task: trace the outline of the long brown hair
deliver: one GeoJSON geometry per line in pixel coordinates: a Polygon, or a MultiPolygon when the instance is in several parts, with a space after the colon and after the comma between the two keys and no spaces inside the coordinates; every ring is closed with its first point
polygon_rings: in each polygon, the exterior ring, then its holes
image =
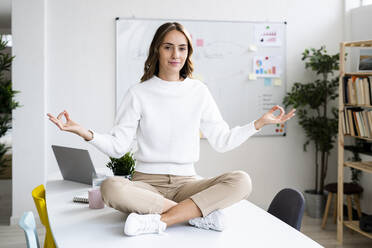
{"type": "Polygon", "coordinates": [[[144,73],[141,79],[141,83],[149,79],[155,75],[158,75],[159,71],[159,48],[166,34],[171,31],[175,30],[179,31],[184,34],[188,42],[188,54],[185,63],[183,67],[180,71],[180,76],[184,78],[191,77],[194,69],[193,64],[191,58],[192,52],[193,54],[193,49],[190,35],[184,27],[184,26],[176,22],[169,22],[161,25],[157,30],[154,36],[149,49],[149,54],[144,66],[144,73]]]}

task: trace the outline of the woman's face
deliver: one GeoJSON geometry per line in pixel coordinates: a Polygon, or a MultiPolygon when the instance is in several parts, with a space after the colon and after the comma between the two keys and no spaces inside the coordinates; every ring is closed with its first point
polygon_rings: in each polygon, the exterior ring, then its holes
{"type": "Polygon", "coordinates": [[[182,32],[176,30],[172,30],[166,34],[159,48],[159,74],[166,74],[170,75],[175,74],[180,72],[184,65],[188,54],[188,42],[185,36],[182,32]]]}

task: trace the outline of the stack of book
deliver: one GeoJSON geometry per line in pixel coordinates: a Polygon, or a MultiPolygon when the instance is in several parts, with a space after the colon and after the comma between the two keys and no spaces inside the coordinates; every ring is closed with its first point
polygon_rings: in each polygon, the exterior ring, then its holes
{"type": "Polygon", "coordinates": [[[88,192],[86,191],[84,192],[83,192],[79,194],[74,196],[73,198],[73,202],[85,203],[89,203],[88,196],[88,192]]]}
{"type": "Polygon", "coordinates": [[[363,137],[372,138],[372,109],[370,110],[364,110],[361,108],[356,108],[352,107],[354,108],[346,108],[343,112],[343,129],[345,134],[350,134],[348,135],[363,137]]]}
{"type": "Polygon", "coordinates": [[[370,81],[368,77],[345,76],[343,79],[344,99],[344,103],[346,104],[361,105],[372,105],[372,99],[371,94],[372,96],[370,81]]]}

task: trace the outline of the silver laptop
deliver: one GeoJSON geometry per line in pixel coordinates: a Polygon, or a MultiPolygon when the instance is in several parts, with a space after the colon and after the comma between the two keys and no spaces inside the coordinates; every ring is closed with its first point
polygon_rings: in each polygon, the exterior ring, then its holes
{"type": "Polygon", "coordinates": [[[92,185],[92,177],[96,172],[92,162],[89,154],[87,150],[67,147],[52,145],[52,148],[58,164],[60,170],[64,180],[67,180],[87,184],[92,185]]]}

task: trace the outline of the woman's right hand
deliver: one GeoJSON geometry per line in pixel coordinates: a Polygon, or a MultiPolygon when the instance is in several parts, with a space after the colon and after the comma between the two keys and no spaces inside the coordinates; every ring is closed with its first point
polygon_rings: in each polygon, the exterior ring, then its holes
{"type": "Polygon", "coordinates": [[[47,113],[47,115],[52,122],[62,131],[66,131],[74,133],[82,137],[86,140],[90,140],[93,138],[93,134],[89,131],[87,130],[77,123],[71,120],[67,111],[65,109],[64,111],[60,113],[57,117],[57,118],[52,115],[53,114],[47,113]],[[62,117],[65,116],[66,122],[66,123],[63,122],[62,117]]]}

